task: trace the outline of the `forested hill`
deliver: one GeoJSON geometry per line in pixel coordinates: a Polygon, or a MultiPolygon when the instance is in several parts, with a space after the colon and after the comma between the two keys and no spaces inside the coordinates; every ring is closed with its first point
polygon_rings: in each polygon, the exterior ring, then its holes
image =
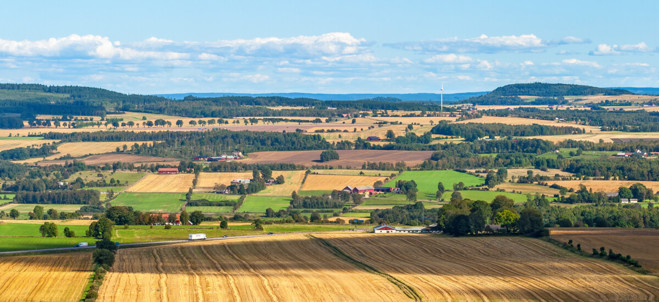
{"type": "Polygon", "coordinates": [[[595,95],[612,95],[633,94],[626,90],[620,89],[600,88],[591,86],[568,84],[559,84],[539,83],[533,83],[513,84],[500,87],[491,92],[489,95],[498,96],[529,96],[552,97],[578,96],[595,95]]]}
{"type": "Polygon", "coordinates": [[[534,105],[549,105],[562,104],[566,103],[564,96],[612,95],[633,94],[629,91],[622,89],[618,89],[602,88],[582,85],[564,84],[534,83],[526,83],[522,84],[513,84],[500,87],[485,95],[470,98],[462,102],[483,105],[515,105],[519,104],[534,105]],[[522,96],[532,96],[536,98],[523,98],[522,96]]]}

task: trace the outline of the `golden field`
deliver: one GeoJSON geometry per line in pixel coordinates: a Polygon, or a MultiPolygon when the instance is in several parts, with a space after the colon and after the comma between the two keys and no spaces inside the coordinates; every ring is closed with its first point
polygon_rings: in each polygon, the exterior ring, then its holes
{"type": "Polygon", "coordinates": [[[0,257],[0,295],[0,301],[76,301],[80,299],[91,273],[91,252],[80,253],[73,253],[45,255],[0,257]]]}
{"type": "Polygon", "coordinates": [[[145,177],[130,187],[126,189],[126,192],[148,192],[171,193],[186,193],[192,187],[192,183],[194,179],[194,174],[173,174],[169,175],[165,174],[147,174],[145,177]]]}
{"type": "Polygon", "coordinates": [[[376,176],[340,175],[319,175],[309,174],[301,190],[340,190],[348,186],[354,187],[359,186],[372,186],[377,181],[384,181],[386,177],[376,176]]]}
{"type": "Polygon", "coordinates": [[[252,179],[252,172],[223,172],[219,173],[201,172],[199,176],[196,188],[203,189],[212,190],[215,185],[218,184],[230,185],[232,180],[237,179],[252,179]]]}
{"type": "Polygon", "coordinates": [[[612,180],[573,180],[571,181],[548,181],[549,185],[553,184],[557,184],[566,188],[571,189],[578,190],[580,185],[584,185],[589,189],[591,189],[595,192],[618,192],[619,187],[623,186],[628,187],[636,183],[640,183],[651,189],[655,192],[659,190],[659,181],[634,181],[612,180]]]}

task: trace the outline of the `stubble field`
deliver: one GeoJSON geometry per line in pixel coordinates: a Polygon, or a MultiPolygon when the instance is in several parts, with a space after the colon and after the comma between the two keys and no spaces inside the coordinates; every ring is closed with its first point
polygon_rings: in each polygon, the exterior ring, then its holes
{"type": "Polygon", "coordinates": [[[192,186],[192,182],[194,179],[194,174],[177,174],[171,175],[147,174],[147,175],[125,191],[130,192],[145,192],[150,193],[154,192],[167,193],[186,193],[192,186]]]}
{"type": "Polygon", "coordinates": [[[323,163],[319,162],[321,150],[313,151],[275,151],[255,152],[251,153],[242,161],[248,163],[293,163],[307,166],[320,165],[327,165],[335,167],[340,166],[346,167],[361,168],[363,163],[368,162],[386,162],[391,163],[404,162],[409,166],[414,166],[421,163],[425,160],[429,159],[434,151],[408,151],[386,150],[338,150],[339,158],[341,159],[323,163]]]}
{"type": "Polygon", "coordinates": [[[574,180],[572,181],[549,181],[548,184],[557,184],[564,187],[571,189],[578,190],[581,185],[585,185],[588,189],[592,189],[595,192],[618,192],[619,187],[623,186],[625,187],[629,187],[634,184],[640,183],[653,190],[654,192],[659,190],[659,181],[634,181],[608,180],[574,180]]]}
{"type": "Polygon", "coordinates": [[[196,188],[204,190],[212,190],[215,185],[218,184],[230,185],[232,180],[237,179],[252,179],[252,172],[236,172],[216,173],[202,172],[199,176],[198,182],[196,188]]]}
{"type": "Polygon", "coordinates": [[[653,229],[589,228],[559,228],[551,230],[551,237],[562,242],[567,242],[573,239],[574,245],[581,244],[583,250],[590,251],[594,248],[598,250],[604,245],[606,251],[611,248],[615,253],[620,253],[624,256],[628,255],[637,260],[644,268],[649,270],[656,274],[659,274],[659,230],[653,229]]]}
{"type": "Polygon", "coordinates": [[[354,187],[359,186],[372,186],[377,181],[384,181],[387,177],[375,176],[365,176],[343,175],[319,175],[309,174],[301,190],[308,191],[317,191],[340,190],[348,186],[354,187]]]}
{"type": "Polygon", "coordinates": [[[91,253],[68,253],[64,254],[0,257],[0,295],[0,301],[77,301],[81,297],[91,272],[91,253]]]}
{"type": "Polygon", "coordinates": [[[543,241],[527,238],[452,238],[427,235],[380,235],[370,234],[324,233],[312,235],[282,235],[120,250],[115,265],[107,276],[99,293],[99,301],[150,301],[228,301],[361,301],[366,300],[391,301],[424,300],[428,301],[467,300],[584,300],[588,301],[621,300],[655,300],[659,294],[659,280],[656,276],[641,275],[613,263],[576,256],[543,241]]]}

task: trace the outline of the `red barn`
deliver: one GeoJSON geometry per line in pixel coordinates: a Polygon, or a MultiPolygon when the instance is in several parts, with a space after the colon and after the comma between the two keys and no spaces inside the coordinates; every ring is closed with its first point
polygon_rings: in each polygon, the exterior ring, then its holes
{"type": "Polygon", "coordinates": [[[380,141],[380,138],[377,136],[369,136],[368,138],[367,136],[367,141],[380,141]]]}
{"type": "Polygon", "coordinates": [[[159,168],[158,170],[158,174],[177,174],[179,173],[178,168],[159,168]]]}

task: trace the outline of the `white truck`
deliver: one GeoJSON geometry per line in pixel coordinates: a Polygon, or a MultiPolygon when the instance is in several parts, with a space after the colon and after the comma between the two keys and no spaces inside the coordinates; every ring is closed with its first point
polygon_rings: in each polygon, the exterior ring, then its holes
{"type": "Polygon", "coordinates": [[[87,247],[88,245],[88,243],[86,242],[81,242],[77,244],[76,243],[75,247],[87,247]]]}
{"type": "Polygon", "coordinates": [[[189,240],[205,240],[207,239],[206,234],[202,233],[197,233],[199,234],[189,234],[189,240]]]}

